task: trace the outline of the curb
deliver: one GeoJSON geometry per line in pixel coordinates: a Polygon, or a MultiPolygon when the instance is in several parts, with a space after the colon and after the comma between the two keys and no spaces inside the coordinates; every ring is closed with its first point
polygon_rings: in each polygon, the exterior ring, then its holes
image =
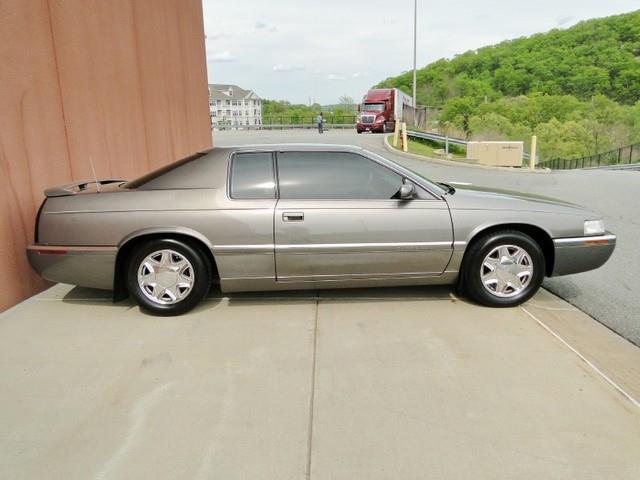
{"type": "Polygon", "coordinates": [[[506,167],[482,165],[459,161],[454,161],[434,158],[412,153],[404,152],[393,147],[389,142],[390,135],[384,135],[384,145],[387,150],[395,154],[414,159],[429,161],[449,166],[464,167],[468,167],[480,169],[499,171],[519,172],[523,172],[535,174],[544,174],[551,173],[551,170],[546,168],[545,169],[533,170],[526,168],[506,167]]]}

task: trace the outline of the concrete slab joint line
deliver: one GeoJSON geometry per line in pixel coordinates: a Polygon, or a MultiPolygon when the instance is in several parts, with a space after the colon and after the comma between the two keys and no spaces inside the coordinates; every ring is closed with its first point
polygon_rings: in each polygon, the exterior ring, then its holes
{"type": "Polygon", "coordinates": [[[544,329],[558,340],[576,355],[609,384],[634,405],[635,407],[640,408],[640,402],[631,395],[601,370],[596,365],[590,361],[576,349],[573,347],[543,322],[530,312],[524,307],[520,307],[524,312],[544,329]]]}
{"type": "Polygon", "coordinates": [[[308,439],[306,475],[307,480],[311,478],[312,459],[313,437],[314,406],[315,402],[316,369],[317,361],[318,333],[319,305],[319,300],[316,296],[315,305],[313,341],[312,359],[311,378],[311,383],[309,405],[308,439]]]}

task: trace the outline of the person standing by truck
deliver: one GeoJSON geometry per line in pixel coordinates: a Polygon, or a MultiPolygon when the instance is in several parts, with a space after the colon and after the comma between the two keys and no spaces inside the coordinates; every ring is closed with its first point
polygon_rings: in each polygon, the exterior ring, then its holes
{"type": "Polygon", "coordinates": [[[318,132],[321,134],[323,134],[323,125],[324,121],[323,114],[321,111],[318,115],[316,121],[317,119],[318,132]]]}

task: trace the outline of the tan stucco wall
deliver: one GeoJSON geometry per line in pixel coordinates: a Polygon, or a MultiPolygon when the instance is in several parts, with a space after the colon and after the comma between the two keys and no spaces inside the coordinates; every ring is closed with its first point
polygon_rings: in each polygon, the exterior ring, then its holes
{"type": "Polygon", "coordinates": [[[45,284],[30,269],[24,253],[25,246],[33,240],[34,219],[45,187],[91,177],[88,157],[92,158],[99,177],[130,178],[152,168],[211,146],[202,9],[201,0],[0,0],[0,63],[0,209],[0,246],[3,260],[0,264],[0,309],[5,309],[43,288],[45,284]]]}

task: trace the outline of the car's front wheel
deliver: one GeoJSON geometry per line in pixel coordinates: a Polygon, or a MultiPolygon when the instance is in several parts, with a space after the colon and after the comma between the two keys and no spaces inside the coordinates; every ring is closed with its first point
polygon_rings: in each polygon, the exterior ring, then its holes
{"type": "Polygon", "coordinates": [[[537,242],[529,236],[519,231],[501,231],[488,234],[473,242],[466,253],[461,277],[463,290],[470,298],[484,305],[496,307],[509,307],[519,305],[533,296],[539,288],[545,275],[545,261],[543,252],[537,242]]]}
{"type": "Polygon", "coordinates": [[[211,283],[211,273],[206,260],[200,252],[187,243],[171,239],[156,239],[142,244],[136,248],[130,258],[127,275],[127,285],[130,293],[143,310],[153,314],[165,316],[177,315],[187,312],[196,306],[207,294],[211,283]]]}

